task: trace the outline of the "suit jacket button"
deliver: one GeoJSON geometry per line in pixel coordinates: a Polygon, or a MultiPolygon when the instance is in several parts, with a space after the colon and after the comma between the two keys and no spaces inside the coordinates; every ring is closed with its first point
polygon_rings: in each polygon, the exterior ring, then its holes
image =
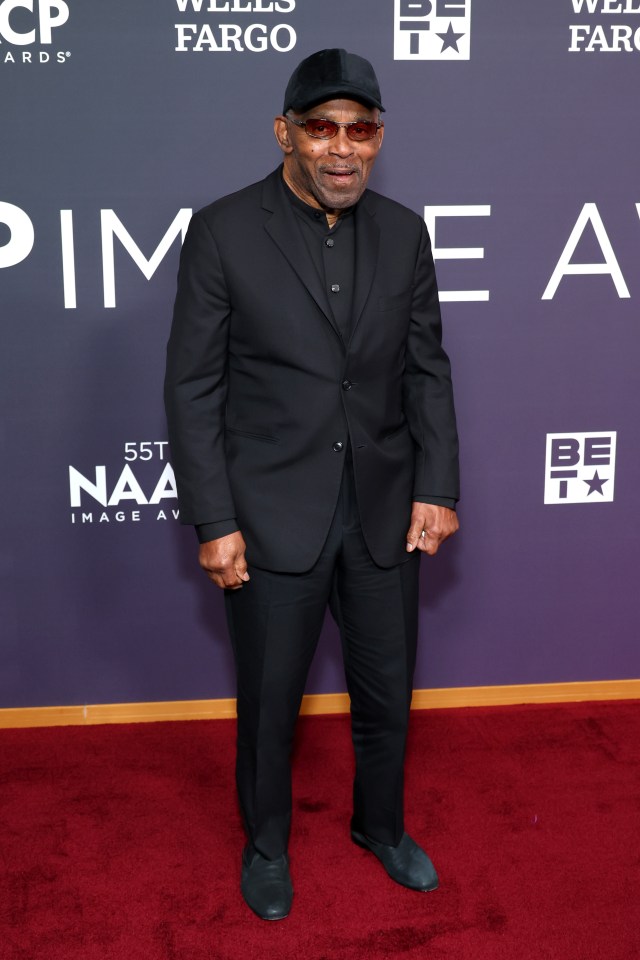
{"type": "Polygon", "coordinates": [[[333,443],[333,447],[332,448],[334,452],[341,452],[343,449],[343,444],[341,441],[337,441],[333,443]]]}
{"type": "Polygon", "coordinates": [[[346,379],[342,381],[342,387],[346,392],[346,390],[350,390],[352,386],[353,385],[351,381],[347,379],[346,379]]]}

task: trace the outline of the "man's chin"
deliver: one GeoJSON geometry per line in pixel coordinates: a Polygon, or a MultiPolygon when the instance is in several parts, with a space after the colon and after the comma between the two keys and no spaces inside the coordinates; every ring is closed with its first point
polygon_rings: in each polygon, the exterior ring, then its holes
{"type": "Polygon", "coordinates": [[[324,190],[321,198],[321,202],[324,207],[331,210],[341,210],[346,209],[352,206],[357,202],[361,195],[362,191],[351,188],[345,189],[324,190]]]}

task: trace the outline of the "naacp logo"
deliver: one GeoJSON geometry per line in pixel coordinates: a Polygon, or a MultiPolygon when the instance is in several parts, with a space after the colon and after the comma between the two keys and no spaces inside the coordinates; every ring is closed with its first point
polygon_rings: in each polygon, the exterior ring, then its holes
{"type": "Polygon", "coordinates": [[[470,60],[470,26],[471,0],[394,0],[394,60],[470,60]]]}
{"type": "Polygon", "coordinates": [[[140,522],[144,519],[159,520],[177,520],[179,516],[178,504],[165,502],[178,500],[173,468],[166,458],[167,441],[133,441],[124,443],[124,465],[118,464],[107,472],[107,465],[97,465],[88,474],[82,472],[73,465],[69,465],[69,495],[71,523],[79,525],[140,522]]]}
{"type": "Polygon", "coordinates": [[[64,63],[71,55],[68,50],[53,49],[54,39],[54,32],[67,23],[69,16],[69,5],[63,0],[0,0],[0,62],[4,64],[31,64],[64,63]]]}
{"type": "Polygon", "coordinates": [[[610,502],[614,501],[615,458],[616,454],[616,431],[603,432],[547,434],[544,504],[610,502]]]}

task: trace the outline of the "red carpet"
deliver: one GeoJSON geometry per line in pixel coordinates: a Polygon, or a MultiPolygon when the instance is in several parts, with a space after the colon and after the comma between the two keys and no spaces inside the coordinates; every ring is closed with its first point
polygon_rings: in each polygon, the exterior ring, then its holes
{"type": "Polygon", "coordinates": [[[257,920],[243,904],[238,893],[241,833],[233,792],[233,723],[222,721],[0,731],[0,865],[0,957],[4,960],[290,960],[353,960],[398,957],[415,960],[629,960],[640,957],[640,706],[634,702],[424,712],[414,714],[407,772],[407,826],[430,852],[440,872],[441,888],[424,895],[395,887],[370,855],[350,844],[348,830],[351,760],[346,717],[302,719],[296,761],[294,828],[290,852],[296,893],[291,917],[274,925],[257,920]]]}

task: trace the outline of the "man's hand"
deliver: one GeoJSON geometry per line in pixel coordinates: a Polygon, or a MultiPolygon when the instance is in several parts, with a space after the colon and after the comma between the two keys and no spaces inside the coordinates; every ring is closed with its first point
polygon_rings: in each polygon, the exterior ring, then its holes
{"type": "Polygon", "coordinates": [[[250,578],[247,572],[247,563],[245,557],[246,544],[240,532],[236,532],[201,544],[199,550],[199,564],[213,582],[222,589],[240,589],[250,578]]]}
{"type": "Polygon", "coordinates": [[[412,507],[411,524],[406,537],[407,544],[406,546],[407,552],[412,552],[417,549],[430,555],[435,555],[441,543],[455,533],[459,527],[458,519],[455,511],[448,508],[432,504],[414,502],[412,507]]]}

